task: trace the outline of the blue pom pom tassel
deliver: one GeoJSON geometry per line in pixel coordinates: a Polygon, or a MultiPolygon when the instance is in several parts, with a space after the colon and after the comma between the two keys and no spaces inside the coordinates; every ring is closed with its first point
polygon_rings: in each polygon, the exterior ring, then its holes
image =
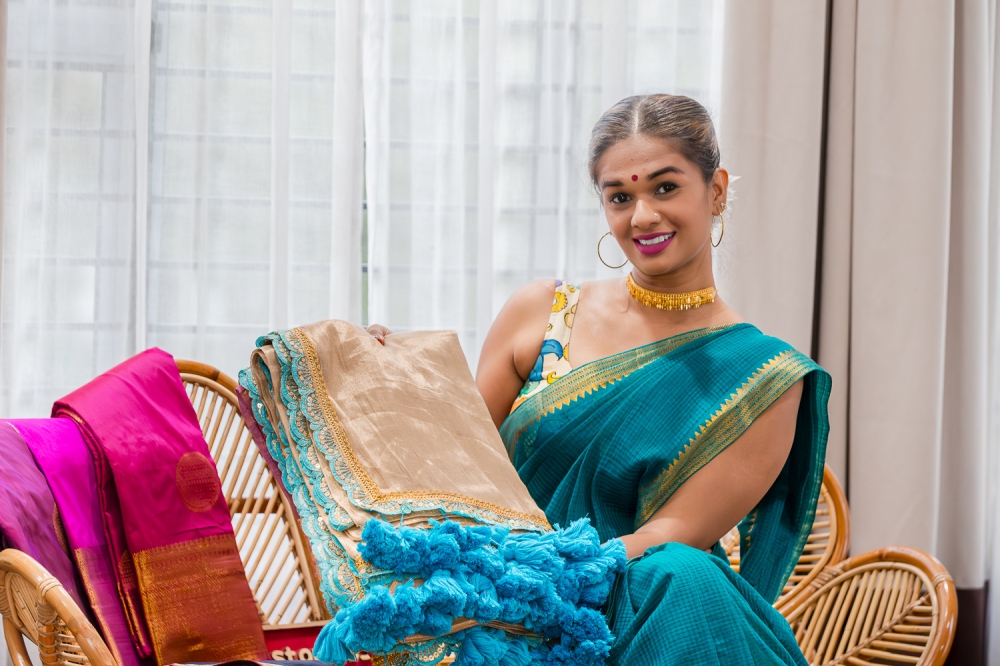
{"type": "Polygon", "coordinates": [[[384,584],[370,587],[363,598],[344,607],[320,633],[313,651],[317,658],[337,664],[353,659],[360,650],[384,655],[404,650],[401,639],[420,633],[457,648],[456,666],[603,666],[613,639],[603,616],[596,610],[604,603],[625,563],[625,546],[616,539],[601,545],[596,531],[583,518],[564,528],[545,533],[511,533],[505,528],[486,526],[464,526],[454,521],[432,522],[429,528],[396,527],[382,520],[368,520],[363,529],[359,553],[373,566],[408,580],[391,592],[384,584]],[[549,641],[507,634],[501,630],[480,625],[452,635],[453,622],[458,618],[469,618],[483,624],[497,620],[523,625],[549,641]],[[412,578],[423,578],[422,585],[414,585],[412,578]]]}

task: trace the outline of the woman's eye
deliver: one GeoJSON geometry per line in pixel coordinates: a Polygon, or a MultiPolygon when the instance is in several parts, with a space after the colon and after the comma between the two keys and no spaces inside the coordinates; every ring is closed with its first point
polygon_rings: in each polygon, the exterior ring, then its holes
{"type": "Polygon", "coordinates": [[[628,200],[628,196],[623,193],[616,193],[609,198],[610,203],[619,204],[624,203],[628,200]]]}
{"type": "Polygon", "coordinates": [[[660,184],[655,193],[658,194],[666,194],[678,188],[675,183],[667,182],[664,183],[660,184]]]}

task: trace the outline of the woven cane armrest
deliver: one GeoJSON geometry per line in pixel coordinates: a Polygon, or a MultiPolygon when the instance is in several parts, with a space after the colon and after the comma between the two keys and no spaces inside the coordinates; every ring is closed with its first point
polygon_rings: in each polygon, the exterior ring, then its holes
{"type": "Polygon", "coordinates": [[[196,412],[222,483],[223,492],[228,504],[245,572],[265,627],[329,619],[319,591],[309,549],[292,509],[260,454],[240,413],[235,393],[236,381],[212,366],[194,361],[176,360],[181,377],[196,412]]]}
{"type": "Polygon", "coordinates": [[[60,583],[37,562],[25,553],[14,549],[0,550],[0,613],[3,617],[4,631],[8,648],[15,666],[31,666],[22,636],[27,636],[38,648],[43,664],[111,666],[117,665],[111,653],[97,631],[60,583]]]}
{"type": "MultiPolygon", "coordinates": [[[[808,540],[798,561],[778,600],[773,605],[786,616],[795,598],[800,595],[824,568],[838,563],[846,558],[850,543],[850,516],[846,496],[841,485],[829,467],[824,467],[824,475],[814,521],[808,540]]],[[[738,572],[740,560],[738,531],[735,527],[721,542],[729,558],[731,566],[738,572]]]]}
{"type": "Polygon", "coordinates": [[[827,568],[810,582],[806,594],[800,596],[787,618],[809,664],[818,666],[878,664],[918,664],[922,666],[939,666],[944,663],[953,641],[957,616],[957,597],[951,577],[940,562],[919,550],[903,547],[890,547],[866,553],[827,568]]]}

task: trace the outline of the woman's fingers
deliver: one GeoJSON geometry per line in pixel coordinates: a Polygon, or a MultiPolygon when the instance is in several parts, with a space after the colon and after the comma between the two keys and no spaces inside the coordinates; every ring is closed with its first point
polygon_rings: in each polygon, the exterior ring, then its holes
{"type": "Polygon", "coordinates": [[[373,324],[367,327],[367,331],[381,343],[384,345],[384,340],[385,336],[389,335],[393,332],[383,325],[377,324],[373,324]]]}

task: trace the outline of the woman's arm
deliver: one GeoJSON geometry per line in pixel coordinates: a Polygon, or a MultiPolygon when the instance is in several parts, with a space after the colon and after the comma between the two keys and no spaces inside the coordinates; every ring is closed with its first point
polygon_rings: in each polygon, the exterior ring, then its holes
{"type": "Polygon", "coordinates": [[[555,280],[541,280],[524,285],[510,297],[496,318],[484,342],[479,361],[476,377],[476,384],[486,403],[495,425],[499,428],[508,414],[540,352],[555,290],[555,280]]]}
{"type": "Polygon", "coordinates": [[[622,537],[629,558],[640,555],[649,548],[667,542],[680,542],[699,549],[709,549],[756,506],[779,475],[792,447],[803,381],[799,381],[775,401],[737,440],[685,482],[653,516],[633,534],[622,537]]]}

